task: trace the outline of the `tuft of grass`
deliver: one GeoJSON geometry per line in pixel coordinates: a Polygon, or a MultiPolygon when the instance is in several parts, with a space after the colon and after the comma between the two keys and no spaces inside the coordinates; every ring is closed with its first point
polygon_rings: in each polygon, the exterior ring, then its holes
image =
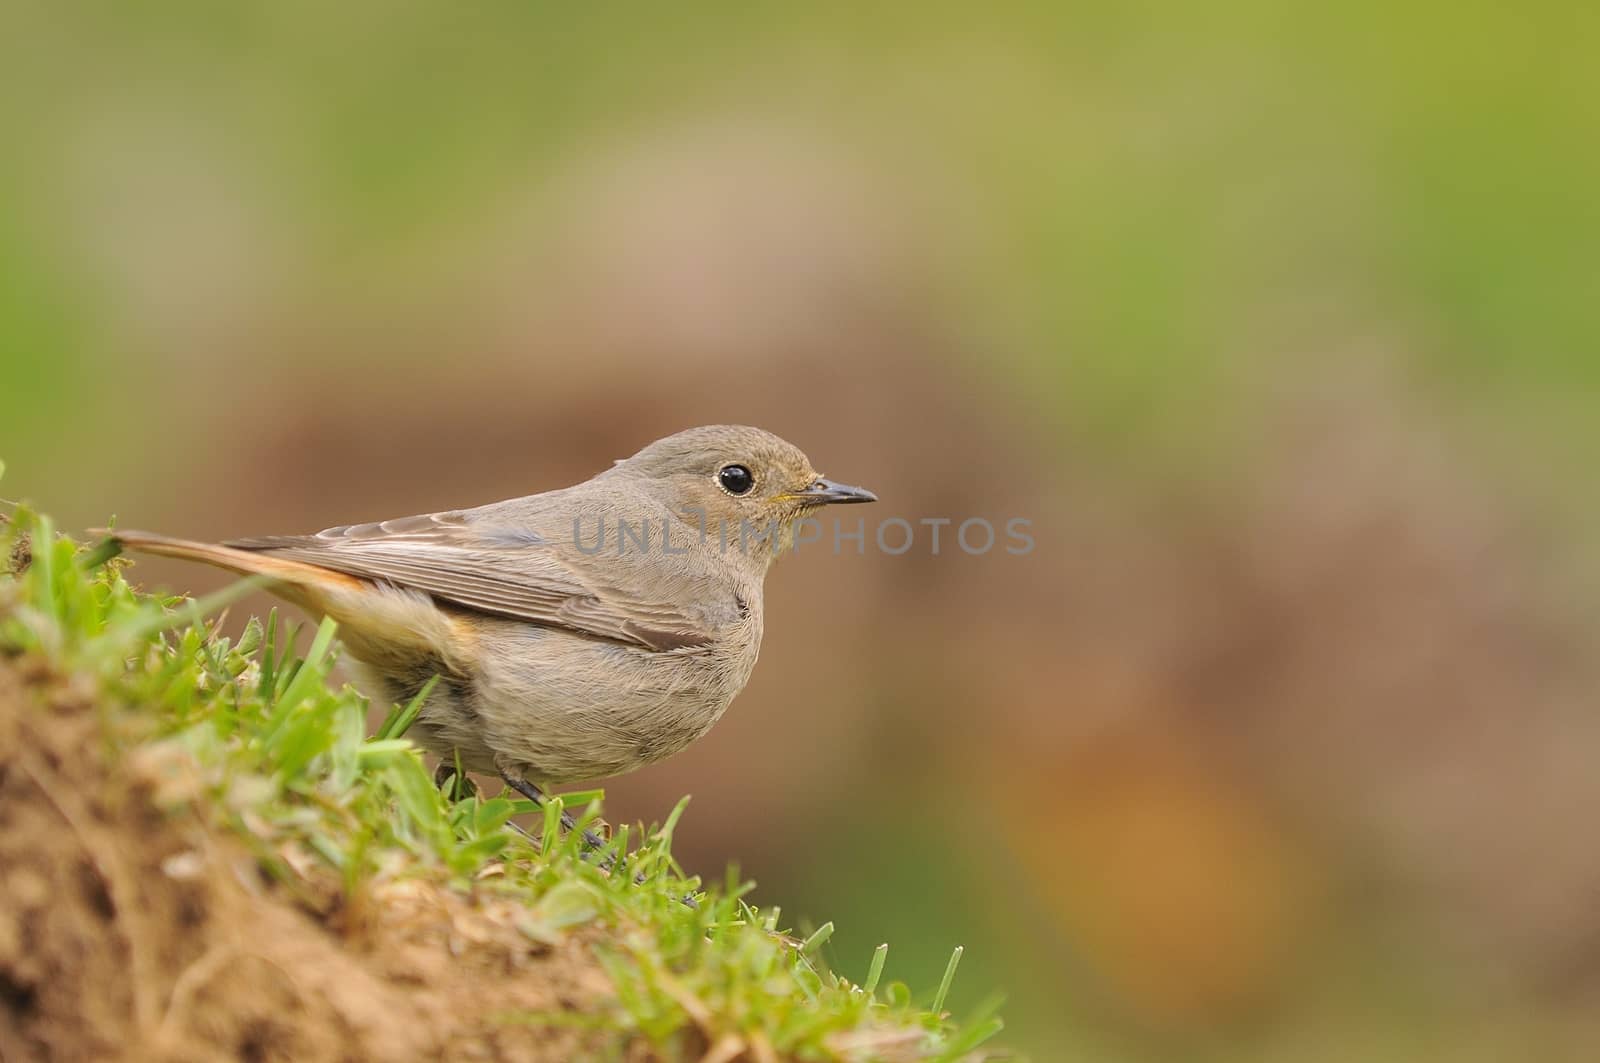
{"type": "Polygon", "coordinates": [[[854,1060],[968,1059],[1001,1028],[995,1000],[963,1024],[942,1013],[961,950],[957,949],[929,1007],[918,1007],[908,986],[892,980],[880,990],[888,946],[875,949],[860,984],[829,968],[820,955],[834,928],[827,922],[801,942],[780,926],[781,908],[756,906],[749,898],[754,886],[730,866],[722,883],[708,887],[684,871],[671,852],[686,797],[660,825],[618,830],[599,857],[582,852],[580,833],[560,831],[561,809],[574,808],[581,826],[599,818],[601,791],[562,794],[540,810],[527,800],[484,795],[453,780],[448,798],[435,783],[419,751],[404,735],[428,693],[390,711],[375,736],[366,735],[367,701],[354,689],[329,682],[339,650],[334,623],[323,621],[303,655],[295,652],[297,630],[275,612],[249,621],[237,642],[220,635],[214,613],[253,587],[248,580],[200,602],[140,593],[126,581],[124,561],[56,534],[48,518],[20,507],[0,534],[0,659],[27,655],[61,674],[92,684],[101,703],[139,725],[114,731],[126,752],[178,753],[190,769],[178,799],[199,804],[243,841],[264,869],[288,891],[307,890],[311,878],[333,879],[351,896],[398,877],[430,876],[464,892],[485,890],[517,900],[527,913],[518,928],[533,941],[550,942],[581,927],[591,930],[593,955],[615,990],[611,1004],[596,1014],[502,1015],[501,1021],[552,1026],[577,1024],[648,1042],[671,1058],[693,1037],[761,1059],[854,1060]],[[509,828],[513,817],[538,812],[530,839],[509,828]]]}

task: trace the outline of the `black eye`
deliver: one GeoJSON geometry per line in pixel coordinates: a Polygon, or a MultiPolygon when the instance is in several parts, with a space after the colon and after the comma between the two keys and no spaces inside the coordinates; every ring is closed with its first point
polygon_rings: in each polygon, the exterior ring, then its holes
{"type": "Polygon", "coordinates": [[[718,473],[718,480],[723,489],[734,495],[743,495],[749,492],[754,484],[754,479],[749,469],[743,465],[737,464],[730,464],[721,468],[718,473]]]}

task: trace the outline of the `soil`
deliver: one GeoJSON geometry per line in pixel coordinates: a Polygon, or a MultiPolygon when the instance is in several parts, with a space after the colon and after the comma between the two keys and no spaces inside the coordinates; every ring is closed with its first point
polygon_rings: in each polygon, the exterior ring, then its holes
{"type": "Polygon", "coordinates": [[[514,927],[515,907],[484,890],[472,897],[422,880],[392,883],[351,899],[333,884],[310,900],[267,880],[241,844],[187,804],[174,811],[160,787],[171,785],[170,774],[133,756],[118,760],[108,731],[121,726],[75,683],[20,662],[0,660],[0,1061],[111,1059],[208,1060],[555,1060],[653,1058],[648,1048],[580,1021],[603,1013],[611,990],[588,948],[596,931],[574,933],[553,946],[534,943],[514,927]],[[516,1017],[530,1013],[570,1013],[572,1023],[536,1024],[516,1017]]]}

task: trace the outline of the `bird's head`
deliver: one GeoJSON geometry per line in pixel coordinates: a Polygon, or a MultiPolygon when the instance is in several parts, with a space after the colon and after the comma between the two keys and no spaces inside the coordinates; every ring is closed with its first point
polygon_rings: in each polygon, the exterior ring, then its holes
{"type": "Polygon", "coordinates": [[[796,525],[805,516],[826,505],[877,501],[875,493],[822,478],[799,448],[764,430],[746,426],[717,425],[688,429],[652,443],[633,456],[618,462],[612,474],[645,480],[688,524],[704,529],[706,541],[728,544],[727,550],[766,555],[764,565],[779,551],[792,547],[796,525]]]}

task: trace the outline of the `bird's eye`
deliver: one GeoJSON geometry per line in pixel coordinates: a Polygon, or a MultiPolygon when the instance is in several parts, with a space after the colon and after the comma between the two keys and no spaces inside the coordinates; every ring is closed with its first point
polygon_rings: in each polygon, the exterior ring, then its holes
{"type": "Polygon", "coordinates": [[[754,484],[754,477],[746,466],[738,464],[730,464],[721,468],[718,473],[718,481],[722,488],[732,495],[743,495],[749,492],[754,484]]]}

